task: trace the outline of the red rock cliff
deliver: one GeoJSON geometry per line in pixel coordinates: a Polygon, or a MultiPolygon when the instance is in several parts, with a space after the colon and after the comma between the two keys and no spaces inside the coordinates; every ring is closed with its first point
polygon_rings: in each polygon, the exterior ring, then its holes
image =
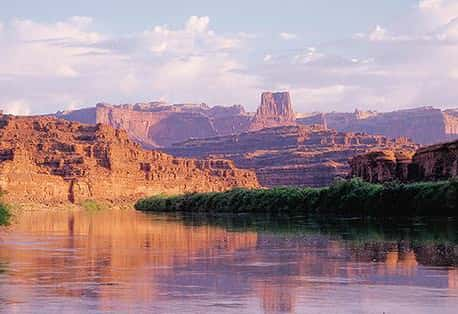
{"type": "Polygon", "coordinates": [[[415,144],[406,139],[392,140],[382,136],[341,132],[316,126],[312,127],[298,126],[285,126],[274,128],[270,128],[229,136],[190,140],[165,149],[170,153],[178,156],[202,158],[214,156],[233,160],[238,167],[250,169],[255,169],[259,180],[262,185],[267,187],[282,186],[328,186],[337,176],[344,177],[348,175],[349,168],[348,159],[356,155],[373,150],[396,148],[417,148],[415,144]]]}
{"type": "Polygon", "coordinates": [[[220,191],[239,186],[246,187],[257,187],[258,183],[255,174],[250,171],[237,169],[231,161],[219,159],[203,160],[176,158],[160,152],[143,150],[129,139],[126,132],[104,125],[88,125],[47,117],[26,117],[0,116],[0,189],[7,191],[7,198],[11,201],[26,201],[50,203],[61,202],[79,202],[86,199],[121,200],[137,199],[142,196],[164,193],[172,194],[199,191],[220,191]]]}
{"type": "Polygon", "coordinates": [[[449,109],[444,111],[430,107],[422,107],[411,109],[380,113],[371,111],[365,112],[356,110],[354,113],[341,113],[333,112],[324,114],[324,118],[321,118],[321,114],[298,119],[298,122],[304,124],[323,123],[328,127],[344,132],[363,132],[371,134],[380,134],[389,137],[407,137],[420,144],[431,144],[458,139],[458,110],[449,109]]]}
{"type": "Polygon", "coordinates": [[[100,123],[109,125],[115,128],[126,130],[130,138],[146,148],[156,148],[166,146],[192,138],[201,138],[238,133],[247,130],[252,116],[247,114],[242,106],[238,105],[226,107],[221,106],[209,107],[204,104],[181,104],[171,105],[159,102],[141,104],[127,105],[119,105],[99,104],[94,108],[89,108],[57,113],[55,116],[68,120],[86,123],[100,123]]]}
{"type": "Polygon", "coordinates": [[[355,157],[350,161],[351,169],[351,176],[356,177],[360,177],[369,182],[376,183],[397,180],[405,182],[414,181],[434,181],[458,176],[458,141],[434,145],[419,149],[415,153],[389,150],[373,152],[355,157]]]}

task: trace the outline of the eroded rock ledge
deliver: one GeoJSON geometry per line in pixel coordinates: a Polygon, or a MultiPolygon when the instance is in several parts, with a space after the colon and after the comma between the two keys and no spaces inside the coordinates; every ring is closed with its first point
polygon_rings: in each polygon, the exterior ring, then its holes
{"type": "Polygon", "coordinates": [[[433,181],[451,178],[458,176],[458,140],[456,141],[434,145],[421,148],[414,153],[397,150],[390,150],[376,151],[354,157],[350,162],[351,168],[351,176],[356,177],[360,177],[369,182],[376,183],[398,180],[403,182],[420,181],[433,181]]]}
{"type": "Polygon", "coordinates": [[[161,193],[174,194],[187,192],[208,191],[221,191],[239,186],[248,187],[259,187],[255,172],[237,169],[231,161],[220,159],[197,160],[193,159],[177,158],[161,152],[143,150],[129,139],[126,132],[102,124],[90,125],[47,117],[20,117],[1,115],[0,120],[0,189],[7,191],[6,199],[13,202],[35,202],[44,203],[79,202],[86,199],[107,200],[133,200],[143,196],[161,193]]]}

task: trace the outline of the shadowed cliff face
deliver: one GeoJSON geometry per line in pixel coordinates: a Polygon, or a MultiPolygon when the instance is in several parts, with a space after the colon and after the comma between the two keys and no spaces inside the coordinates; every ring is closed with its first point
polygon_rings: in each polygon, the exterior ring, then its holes
{"type": "Polygon", "coordinates": [[[262,185],[267,187],[292,185],[307,186],[323,186],[328,185],[337,177],[346,177],[350,168],[348,162],[349,158],[369,151],[392,148],[402,148],[413,151],[417,146],[407,139],[392,140],[382,136],[339,132],[318,126],[309,127],[303,126],[286,126],[243,133],[238,135],[192,140],[177,144],[164,150],[174,155],[185,157],[196,157],[200,158],[214,156],[233,160],[238,167],[250,169],[255,169],[259,180],[262,185]]]}
{"type": "Polygon", "coordinates": [[[125,131],[112,128],[106,125],[87,125],[53,118],[0,116],[0,188],[8,192],[6,197],[11,201],[58,202],[78,202],[88,199],[113,200],[134,200],[142,196],[163,193],[173,194],[198,191],[220,191],[239,186],[246,187],[257,187],[258,183],[254,172],[236,169],[231,161],[219,159],[205,160],[180,159],[160,152],[143,150],[129,139],[125,131]]]}
{"type": "Polygon", "coordinates": [[[397,151],[389,150],[373,152],[354,157],[350,162],[351,168],[351,176],[356,177],[360,177],[369,182],[378,183],[397,180],[404,182],[413,181],[433,181],[446,179],[458,176],[458,141],[451,142],[424,147],[414,153],[407,151],[397,151]]]}

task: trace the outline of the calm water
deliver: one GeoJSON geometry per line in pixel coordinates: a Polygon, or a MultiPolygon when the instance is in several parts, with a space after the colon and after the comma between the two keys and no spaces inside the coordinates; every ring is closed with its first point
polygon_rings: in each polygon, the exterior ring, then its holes
{"type": "Polygon", "coordinates": [[[421,220],[400,223],[389,221],[383,223],[375,221],[313,219],[275,220],[264,217],[224,217],[210,219],[143,214],[133,211],[108,210],[99,212],[27,212],[18,217],[18,223],[5,232],[0,233],[0,313],[79,313],[83,312],[148,313],[392,313],[458,313],[458,249],[457,222],[452,219],[425,223],[421,220]]]}

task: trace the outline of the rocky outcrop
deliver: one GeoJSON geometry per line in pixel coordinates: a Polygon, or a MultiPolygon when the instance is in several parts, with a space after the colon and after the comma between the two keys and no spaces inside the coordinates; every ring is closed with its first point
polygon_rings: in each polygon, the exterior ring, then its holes
{"type": "Polygon", "coordinates": [[[424,181],[431,180],[440,180],[458,176],[458,139],[456,141],[429,146],[419,149],[412,158],[412,169],[411,178],[415,180],[420,180],[424,181]]]}
{"type": "Polygon", "coordinates": [[[247,130],[252,116],[245,112],[244,107],[237,105],[226,107],[221,106],[209,107],[204,104],[180,104],[172,105],[160,102],[152,102],[150,103],[140,103],[133,105],[123,105],[97,104],[96,108],[91,108],[62,112],[58,112],[56,116],[67,120],[88,123],[99,123],[106,124],[118,129],[126,130],[130,138],[146,148],[156,148],[166,146],[192,138],[201,138],[238,133],[247,130]]]}
{"type": "Polygon", "coordinates": [[[458,110],[447,110],[443,111],[430,107],[422,107],[413,109],[382,113],[371,111],[361,111],[357,110],[353,113],[340,113],[334,112],[330,113],[313,115],[298,119],[298,122],[306,125],[320,122],[330,128],[333,128],[343,132],[363,132],[371,134],[379,134],[393,138],[402,136],[410,138],[415,142],[421,144],[431,144],[451,140],[458,138],[458,110]]]}
{"type": "Polygon", "coordinates": [[[159,152],[143,150],[129,139],[126,132],[103,124],[89,125],[47,117],[26,117],[0,116],[0,188],[7,192],[6,196],[9,201],[17,202],[26,201],[45,203],[68,202],[80,202],[86,199],[107,200],[133,200],[143,196],[161,193],[173,194],[200,191],[221,191],[236,187],[258,187],[258,182],[254,173],[250,171],[237,169],[231,161],[220,159],[199,160],[178,158],[159,152]]]}
{"type": "Polygon", "coordinates": [[[434,181],[458,176],[458,141],[440,144],[421,148],[414,153],[410,151],[396,151],[392,150],[378,151],[354,157],[350,162],[351,168],[350,176],[355,177],[360,177],[369,182],[378,183],[393,181],[409,182],[414,181],[434,181]]]}
{"type": "Polygon", "coordinates": [[[293,185],[302,186],[324,186],[329,184],[337,177],[346,177],[350,169],[348,161],[351,157],[373,150],[396,148],[415,149],[416,145],[404,138],[392,140],[385,137],[358,133],[343,133],[317,126],[286,126],[242,133],[242,134],[204,139],[196,139],[176,144],[164,150],[177,156],[202,158],[211,156],[233,160],[238,167],[251,169],[255,169],[259,180],[262,185],[268,187],[293,185]]]}
{"type": "Polygon", "coordinates": [[[296,121],[296,117],[292,107],[291,98],[289,92],[280,92],[276,93],[268,92],[264,92],[261,96],[261,103],[250,125],[250,130],[259,130],[265,128],[269,128],[281,126],[295,125],[296,121]]]}
{"type": "Polygon", "coordinates": [[[364,180],[373,183],[378,183],[397,180],[407,181],[409,174],[409,167],[411,164],[413,153],[412,151],[402,151],[385,150],[381,151],[375,151],[362,155],[356,156],[350,160],[351,169],[350,176],[353,177],[360,177],[364,180]]]}

